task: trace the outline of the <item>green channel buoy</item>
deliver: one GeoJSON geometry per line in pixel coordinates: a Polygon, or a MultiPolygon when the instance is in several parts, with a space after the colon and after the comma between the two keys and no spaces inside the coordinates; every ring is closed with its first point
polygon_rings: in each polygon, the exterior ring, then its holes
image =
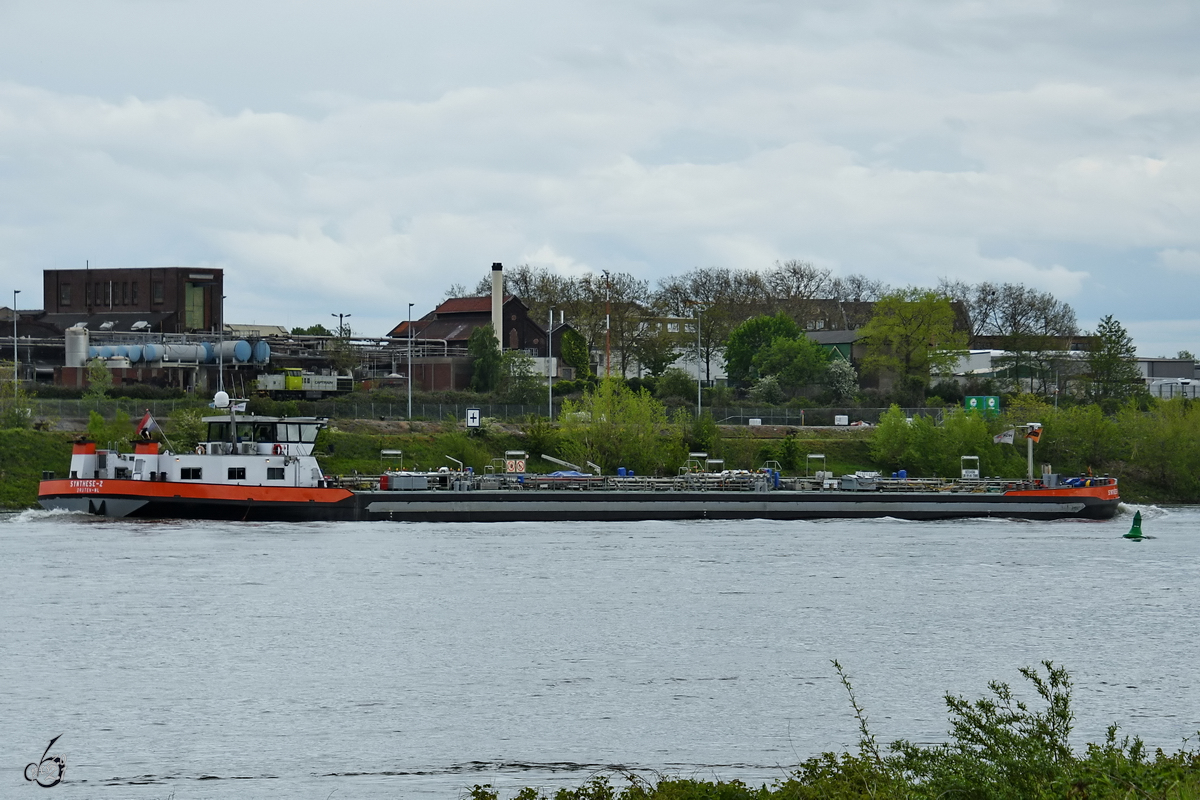
{"type": "Polygon", "coordinates": [[[1123,535],[1123,538],[1136,540],[1140,540],[1144,538],[1141,528],[1141,515],[1140,511],[1136,511],[1133,523],[1129,532],[1123,535]]]}

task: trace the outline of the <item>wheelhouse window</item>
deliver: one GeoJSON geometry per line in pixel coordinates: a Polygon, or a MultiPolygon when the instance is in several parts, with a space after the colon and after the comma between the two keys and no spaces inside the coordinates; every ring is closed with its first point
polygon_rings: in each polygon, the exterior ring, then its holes
{"type": "Polygon", "coordinates": [[[228,480],[245,480],[246,476],[246,467],[228,467],[228,480]]]}
{"type": "Polygon", "coordinates": [[[285,469],[282,467],[267,467],[267,479],[274,481],[281,481],[285,479],[285,469]]]}
{"type": "Polygon", "coordinates": [[[198,480],[202,479],[202,468],[198,467],[185,467],[180,469],[180,480],[198,480]]]}

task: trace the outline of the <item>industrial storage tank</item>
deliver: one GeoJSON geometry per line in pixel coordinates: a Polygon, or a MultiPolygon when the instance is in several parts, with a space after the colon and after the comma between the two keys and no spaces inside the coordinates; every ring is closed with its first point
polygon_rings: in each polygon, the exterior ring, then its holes
{"type": "Polygon", "coordinates": [[[163,345],[147,344],[142,349],[142,355],[147,362],[156,362],[161,360],[163,356],[163,345]]]}
{"type": "Polygon", "coordinates": [[[222,360],[226,363],[234,362],[239,363],[243,363],[247,362],[251,359],[252,349],[249,343],[244,340],[222,342],[217,346],[222,360]]]}
{"type": "Polygon", "coordinates": [[[167,344],[163,346],[162,361],[198,363],[204,363],[206,355],[204,349],[201,345],[184,344],[167,344]]]}
{"type": "Polygon", "coordinates": [[[269,343],[261,339],[253,345],[253,351],[252,355],[254,363],[269,363],[271,351],[269,343]]]}
{"type": "Polygon", "coordinates": [[[106,345],[99,347],[98,354],[100,358],[107,360],[115,356],[116,354],[113,347],[106,345]]]}
{"type": "Polygon", "coordinates": [[[141,361],[143,354],[143,346],[134,344],[136,345],[128,345],[126,348],[128,358],[133,364],[141,361]]]}
{"type": "Polygon", "coordinates": [[[85,366],[90,357],[89,336],[86,328],[76,326],[65,330],[65,367],[81,367],[85,366]]]}

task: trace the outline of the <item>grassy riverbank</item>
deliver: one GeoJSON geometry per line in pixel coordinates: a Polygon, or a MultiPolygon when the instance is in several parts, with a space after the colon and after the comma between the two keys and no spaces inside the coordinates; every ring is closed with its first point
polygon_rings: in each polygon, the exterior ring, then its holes
{"type": "MultiPolygon", "coordinates": [[[[1200,503],[1200,405],[1180,400],[1157,403],[1147,411],[1128,407],[1109,417],[1094,406],[1056,409],[1032,398],[1014,400],[1004,418],[995,419],[948,409],[940,419],[918,416],[910,420],[897,408],[883,416],[878,427],[719,426],[707,417],[692,421],[686,414],[670,417],[618,394],[604,400],[611,406],[569,410],[561,423],[538,418],[521,424],[486,420],[483,428],[467,431],[457,419],[439,423],[336,419],[320,436],[315,451],[326,473],[337,475],[376,475],[386,468],[432,470],[464,464],[480,474],[508,451],[526,451],[529,472],[553,471],[559,466],[540,457],[544,453],[579,464],[592,459],[610,475],[623,465],[642,474],[675,475],[689,452],[703,451],[732,469],[757,469],[773,461],[789,475],[822,468],[839,475],[861,470],[906,471],[914,477],[955,476],[963,454],[978,454],[983,474],[1017,479],[1026,473],[1025,447],[994,443],[993,435],[1024,420],[1041,420],[1046,427],[1035,451],[1035,465],[1049,463],[1060,475],[1109,474],[1121,480],[1121,497],[1131,503],[1200,503]],[[403,457],[382,457],[382,451],[403,451],[403,457]],[[824,455],[824,461],[808,458],[815,453],[824,455]]],[[[27,507],[35,504],[37,482],[44,470],[66,475],[71,437],[81,432],[82,420],[72,425],[61,419],[43,422],[68,430],[0,430],[0,506],[27,507]]],[[[177,450],[190,449],[203,431],[199,409],[180,409],[161,421],[177,450]]],[[[133,418],[119,411],[121,419],[107,422],[94,415],[92,422],[99,441],[121,440],[132,434],[133,418]]]]}
{"type": "MultiPolygon", "coordinates": [[[[1200,797],[1200,752],[1185,747],[1175,752],[1149,751],[1139,739],[1122,736],[1112,725],[1104,742],[1088,744],[1079,751],[1070,742],[1073,719],[1071,682],[1065,670],[1045,661],[1040,669],[1021,669],[1021,674],[1033,688],[1038,699],[1027,703],[1008,684],[992,682],[989,695],[974,701],[952,695],[945,698],[949,714],[949,738],[944,744],[918,744],[902,740],[882,748],[875,740],[840,666],[833,662],[849,694],[850,706],[859,723],[860,739],[857,753],[828,753],[806,760],[774,785],[751,786],[739,781],[711,781],[682,778],[647,779],[628,773],[597,777],[578,787],[549,794],[529,786],[511,795],[516,800],[741,800],[1069,800],[1194,800],[1200,797]]],[[[470,800],[500,800],[500,793],[489,785],[477,785],[469,793],[470,800]]]]}
{"type": "Polygon", "coordinates": [[[36,505],[37,489],[43,471],[53,472],[60,476],[66,475],[69,467],[71,444],[76,435],[68,432],[19,429],[0,430],[0,508],[24,508],[36,505]]]}

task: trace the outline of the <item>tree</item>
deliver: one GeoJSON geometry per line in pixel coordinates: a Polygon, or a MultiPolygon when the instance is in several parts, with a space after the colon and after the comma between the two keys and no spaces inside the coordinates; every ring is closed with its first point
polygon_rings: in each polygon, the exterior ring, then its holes
{"type": "Polygon", "coordinates": [[[763,273],[763,279],[769,292],[771,304],[774,310],[785,313],[794,320],[802,324],[813,318],[819,308],[819,300],[829,297],[833,286],[833,278],[830,270],[816,267],[810,263],[793,260],[776,262],[773,268],[763,273]]]}
{"type": "Polygon", "coordinates": [[[829,353],[815,342],[802,335],[798,338],[778,337],[767,348],[758,352],[752,359],[754,369],[759,375],[775,377],[783,391],[793,394],[802,387],[818,382],[829,366],[829,353]]]}
{"type": "Polygon", "coordinates": [[[471,382],[471,389],[476,392],[487,393],[495,391],[499,383],[501,373],[502,355],[495,337],[493,326],[489,323],[475,329],[469,336],[467,347],[468,353],[474,358],[471,382]]]}
{"type": "Polygon", "coordinates": [[[730,381],[744,384],[756,377],[753,360],[756,354],[768,347],[777,339],[797,339],[803,335],[795,321],[782,312],[774,316],[757,316],[742,323],[729,334],[725,348],[726,373],[730,381]]]}
{"type": "Polygon", "coordinates": [[[956,330],[955,314],[948,297],[937,292],[915,287],[890,292],[877,302],[871,319],[862,330],[860,340],[867,350],[862,366],[869,371],[892,374],[901,388],[920,396],[913,399],[922,400],[932,373],[948,371],[964,353],[968,340],[967,332],[956,330]]]}
{"type": "Polygon", "coordinates": [[[13,381],[14,372],[12,361],[0,361],[0,410],[0,429],[17,429],[28,428],[32,423],[32,410],[29,396],[18,382],[13,381]]]}
{"type": "MultiPolygon", "coordinates": [[[[505,270],[503,274],[504,291],[521,298],[529,310],[530,318],[539,324],[547,320],[551,308],[561,311],[583,337],[589,348],[603,350],[607,339],[616,370],[625,376],[634,359],[633,349],[646,309],[643,301],[650,296],[649,282],[629,273],[585,274],[577,279],[558,275],[544,268],[525,265],[505,270]]],[[[490,294],[490,278],[483,278],[475,289],[479,295],[490,294]]]]}
{"type": "Polygon", "coordinates": [[[1145,383],[1137,364],[1136,349],[1131,338],[1121,324],[1108,314],[1100,322],[1095,332],[1093,348],[1088,355],[1087,361],[1088,369],[1087,383],[1090,397],[1111,412],[1119,403],[1145,391],[1145,383]]]}
{"type": "Polygon", "coordinates": [[[690,328],[689,343],[699,340],[700,358],[704,366],[705,380],[711,380],[711,363],[724,348],[727,338],[734,328],[749,317],[762,313],[767,307],[769,300],[761,275],[749,270],[731,270],[716,268],[701,268],[681,276],[673,276],[660,282],[654,301],[658,311],[681,318],[698,318],[699,332],[695,321],[685,327],[690,328]]]}
{"type": "Polygon", "coordinates": [[[681,339],[680,334],[669,331],[665,325],[652,322],[644,326],[642,331],[633,348],[638,361],[650,376],[659,377],[678,359],[681,339]]]}
{"type": "Polygon", "coordinates": [[[89,437],[103,447],[119,448],[120,443],[127,443],[133,438],[134,430],[130,415],[118,408],[114,413],[114,419],[110,422],[105,421],[102,415],[94,410],[89,412],[89,421],[86,429],[89,437]]]}
{"type": "Polygon", "coordinates": [[[339,374],[353,375],[353,369],[361,363],[360,355],[346,338],[340,337],[335,337],[324,343],[326,356],[331,366],[339,374]]]}
{"type": "Polygon", "coordinates": [[[207,424],[202,420],[203,412],[199,409],[179,409],[172,411],[167,421],[170,431],[170,442],[173,448],[177,447],[185,451],[190,450],[204,439],[207,433],[207,424]]]}
{"type": "Polygon", "coordinates": [[[832,280],[829,291],[831,299],[848,302],[866,302],[877,301],[891,291],[889,287],[885,282],[855,274],[842,278],[836,278],[832,280]]]}
{"type": "Polygon", "coordinates": [[[656,396],[661,399],[674,398],[681,398],[686,399],[695,398],[697,390],[697,382],[695,378],[683,370],[675,367],[671,367],[665,371],[658,381],[655,390],[656,396]]]}
{"type": "Polygon", "coordinates": [[[508,402],[522,404],[536,402],[545,396],[546,390],[545,380],[534,372],[534,359],[523,351],[515,350],[505,350],[502,355],[498,392],[508,402]]]}
{"type": "Polygon", "coordinates": [[[634,469],[638,474],[649,475],[669,473],[682,464],[686,451],[684,443],[684,424],[678,419],[673,421],[668,418],[665,406],[646,391],[633,392],[623,380],[608,379],[600,382],[594,391],[586,392],[580,401],[564,401],[561,419],[560,455],[566,460],[579,464],[589,461],[600,465],[605,472],[613,472],[619,465],[634,469]]]}
{"type": "Polygon", "coordinates": [[[566,364],[574,369],[576,379],[586,377],[591,374],[590,353],[587,342],[582,335],[572,328],[568,328],[563,333],[560,340],[560,346],[561,358],[566,364]]]}
{"type": "Polygon", "coordinates": [[[836,357],[831,360],[825,376],[826,384],[834,394],[836,400],[843,402],[852,398],[858,393],[858,374],[852,364],[844,358],[836,357]]]}
{"type": "Polygon", "coordinates": [[[1074,373],[1077,362],[1071,357],[1064,341],[1078,334],[1077,318],[1071,306],[1058,300],[1052,294],[1018,284],[983,282],[974,286],[942,278],[938,289],[961,304],[966,312],[971,337],[985,336],[1002,337],[1001,347],[1006,353],[994,361],[995,365],[1005,370],[1010,387],[1046,396],[1050,394],[1074,373]]]}
{"type": "Polygon", "coordinates": [[[960,409],[949,409],[940,424],[931,417],[920,415],[910,418],[894,404],[880,419],[870,445],[872,457],[892,470],[905,469],[911,471],[915,477],[956,476],[961,468],[961,455],[978,455],[984,474],[1020,475],[1021,465],[1008,445],[996,445],[986,419],[980,414],[969,414],[960,409]]]}
{"type": "Polygon", "coordinates": [[[775,405],[783,401],[784,397],[783,390],[778,379],[772,375],[761,376],[756,380],[750,390],[750,395],[753,400],[771,405],[775,405]]]}
{"type": "Polygon", "coordinates": [[[306,328],[302,327],[294,327],[291,331],[291,335],[308,336],[322,336],[331,337],[336,334],[319,323],[306,328]]]}
{"type": "Polygon", "coordinates": [[[88,362],[88,386],[84,393],[84,398],[91,400],[102,400],[106,398],[113,385],[113,376],[103,359],[97,357],[88,362]]]}

